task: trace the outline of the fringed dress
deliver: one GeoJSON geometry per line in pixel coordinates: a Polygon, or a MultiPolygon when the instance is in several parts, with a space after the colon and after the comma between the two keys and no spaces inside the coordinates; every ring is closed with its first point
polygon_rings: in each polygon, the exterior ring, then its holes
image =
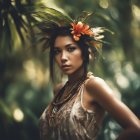
{"type": "Polygon", "coordinates": [[[96,115],[94,111],[90,110],[86,110],[83,105],[82,102],[83,91],[85,86],[85,81],[89,78],[87,75],[87,77],[77,90],[73,97],[59,108],[60,109],[56,111],[55,110],[56,109],[52,107],[52,114],[54,110],[55,112],[55,113],[53,115],[49,115],[48,111],[51,105],[48,106],[43,113],[40,119],[40,134],[41,140],[96,140],[98,134],[99,128],[97,125],[95,115],[96,115]]]}

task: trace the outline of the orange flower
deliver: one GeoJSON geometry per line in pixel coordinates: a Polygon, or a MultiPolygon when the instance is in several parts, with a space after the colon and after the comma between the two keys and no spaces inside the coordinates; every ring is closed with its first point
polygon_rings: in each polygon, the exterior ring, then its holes
{"type": "Polygon", "coordinates": [[[76,25],[76,23],[71,23],[72,27],[72,32],[71,32],[73,35],[73,39],[74,37],[75,41],[78,41],[79,40],[81,35],[87,35],[92,36],[93,34],[94,33],[90,30],[89,25],[85,24],[83,24],[83,23],[79,21],[76,25]]]}

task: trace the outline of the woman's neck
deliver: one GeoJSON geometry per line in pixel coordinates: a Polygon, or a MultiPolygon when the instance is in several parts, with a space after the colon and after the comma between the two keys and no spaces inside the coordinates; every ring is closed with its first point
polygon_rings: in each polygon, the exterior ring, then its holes
{"type": "Polygon", "coordinates": [[[78,80],[82,77],[86,75],[86,74],[83,67],[80,68],[72,74],[70,75],[68,75],[68,79],[70,83],[73,82],[77,81],[78,80]]]}

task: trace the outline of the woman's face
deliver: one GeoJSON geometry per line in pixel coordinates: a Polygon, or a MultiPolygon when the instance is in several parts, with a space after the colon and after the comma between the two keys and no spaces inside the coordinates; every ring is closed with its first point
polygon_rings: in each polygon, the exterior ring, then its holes
{"type": "Polygon", "coordinates": [[[77,71],[82,66],[83,62],[82,53],[80,48],[79,47],[73,40],[70,36],[58,36],[55,41],[54,44],[55,61],[56,61],[58,65],[65,74],[70,75],[77,71]]]}

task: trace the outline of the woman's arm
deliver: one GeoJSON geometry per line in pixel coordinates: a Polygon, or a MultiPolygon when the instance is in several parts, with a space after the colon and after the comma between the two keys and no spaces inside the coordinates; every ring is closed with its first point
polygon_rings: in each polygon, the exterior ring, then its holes
{"type": "Polygon", "coordinates": [[[92,77],[86,84],[86,90],[93,96],[97,103],[101,105],[119,124],[124,128],[124,130],[120,135],[117,140],[134,140],[134,136],[135,137],[137,137],[137,139],[135,138],[135,140],[140,139],[140,122],[139,120],[131,110],[122,102],[114,96],[113,92],[110,88],[105,82],[105,81],[100,78],[96,77],[92,77]]]}

